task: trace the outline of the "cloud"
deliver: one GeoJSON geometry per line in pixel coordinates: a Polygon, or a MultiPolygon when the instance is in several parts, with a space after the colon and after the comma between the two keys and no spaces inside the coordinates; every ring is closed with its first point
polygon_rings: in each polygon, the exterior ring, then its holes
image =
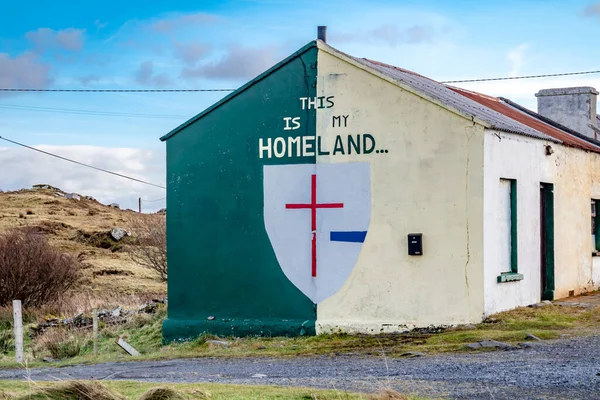
{"type": "Polygon", "coordinates": [[[138,69],[135,74],[135,78],[137,83],[144,85],[148,85],[162,87],[167,86],[172,84],[172,80],[164,74],[154,74],[154,67],[152,61],[146,61],[141,63],[138,69]]]}
{"type": "Polygon", "coordinates": [[[9,88],[46,88],[53,82],[49,75],[51,66],[40,62],[35,54],[29,53],[25,53],[12,58],[6,53],[0,53],[0,87],[9,88]]]}
{"type": "Polygon", "coordinates": [[[98,19],[94,21],[94,25],[98,28],[96,29],[102,29],[108,25],[108,22],[102,22],[98,19]]]}
{"type": "Polygon", "coordinates": [[[523,65],[525,61],[525,52],[530,48],[530,44],[524,43],[516,47],[509,50],[507,57],[511,65],[510,76],[514,77],[519,75],[521,71],[523,65]]]}
{"type": "Polygon", "coordinates": [[[187,64],[192,65],[196,63],[200,60],[204,58],[212,50],[212,46],[208,44],[203,44],[199,42],[187,43],[182,43],[175,41],[173,43],[174,49],[174,53],[175,57],[181,60],[187,64]]]}
{"type": "Polygon", "coordinates": [[[86,86],[90,84],[91,83],[101,81],[102,78],[99,76],[94,74],[90,74],[79,78],[78,79],[82,85],[86,86]]]}
{"type": "Polygon", "coordinates": [[[193,13],[195,14],[182,15],[180,16],[162,19],[152,23],[151,28],[153,31],[161,33],[170,33],[176,29],[186,27],[193,25],[205,25],[219,20],[219,18],[213,15],[205,13],[193,13]]]}
{"type": "Polygon", "coordinates": [[[583,10],[581,14],[584,16],[592,17],[596,17],[600,18],[600,3],[594,3],[589,5],[584,9],[583,10]]]}
{"type": "Polygon", "coordinates": [[[43,51],[52,48],[58,48],[70,51],[80,51],[83,47],[85,30],[72,28],[56,31],[49,28],[40,28],[34,31],[27,32],[25,36],[27,40],[28,40],[34,44],[38,50],[43,51]]]}
{"type": "Polygon", "coordinates": [[[201,78],[216,79],[241,79],[245,80],[253,78],[266,70],[275,64],[278,53],[278,48],[274,46],[268,46],[256,48],[247,48],[236,44],[230,46],[225,56],[218,60],[193,68],[183,68],[181,74],[182,79],[193,80],[201,78]]]}
{"type": "MultiPolygon", "coordinates": [[[[14,190],[30,187],[35,184],[46,183],[66,191],[91,196],[104,204],[119,203],[122,208],[137,209],[138,197],[154,200],[165,196],[165,190],[129,180],[74,164],[26,149],[11,147],[0,148],[0,164],[3,170],[10,170],[11,174],[3,174],[0,183],[0,190],[14,190]]],[[[111,171],[164,186],[165,180],[165,152],[130,148],[114,148],[90,146],[61,146],[39,145],[38,149],[83,162],[111,171]]],[[[154,211],[165,206],[163,202],[148,203],[144,211],[154,211]]]]}
{"type": "Polygon", "coordinates": [[[363,43],[383,42],[392,47],[396,47],[401,44],[411,44],[429,42],[433,41],[437,35],[436,31],[431,26],[425,25],[414,25],[407,28],[400,28],[394,24],[387,24],[376,28],[364,31],[358,30],[348,33],[335,33],[330,35],[332,41],[342,43],[346,42],[363,43]]]}

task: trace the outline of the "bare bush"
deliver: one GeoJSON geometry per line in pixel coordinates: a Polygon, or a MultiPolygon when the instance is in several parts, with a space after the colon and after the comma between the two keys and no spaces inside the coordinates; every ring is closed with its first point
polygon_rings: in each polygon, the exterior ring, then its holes
{"type": "Polygon", "coordinates": [[[36,234],[32,229],[17,229],[0,235],[0,306],[5,306],[15,299],[21,300],[24,306],[39,306],[59,300],[78,281],[79,263],[74,257],[60,252],[50,246],[42,234],[36,234]]]}
{"type": "Polygon", "coordinates": [[[166,232],[166,215],[152,215],[138,214],[130,219],[129,223],[132,234],[128,251],[135,263],[155,271],[163,281],[167,280],[166,232]]]}

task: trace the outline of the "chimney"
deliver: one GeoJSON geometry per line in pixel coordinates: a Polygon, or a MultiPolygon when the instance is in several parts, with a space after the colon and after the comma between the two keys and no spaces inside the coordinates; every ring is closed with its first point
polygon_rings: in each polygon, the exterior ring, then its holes
{"type": "Polygon", "coordinates": [[[587,137],[594,139],[600,138],[596,113],[596,104],[598,91],[591,87],[572,87],[568,88],[542,89],[536,95],[538,103],[538,114],[550,119],[587,137]]]}
{"type": "Polygon", "coordinates": [[[324,42],[326,42],[327,28],[327,26],[318,26],[318,40],[320,40],[324,42]]]}

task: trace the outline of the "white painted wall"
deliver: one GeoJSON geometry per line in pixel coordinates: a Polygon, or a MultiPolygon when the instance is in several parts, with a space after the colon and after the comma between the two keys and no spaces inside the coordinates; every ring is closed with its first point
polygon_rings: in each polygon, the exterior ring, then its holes
{"type": "Polygon", "coordinates": [[[319,69],[318,96],[334,96],[335,107],[317,110],[317,133],[328,151],[332,149],[337,135],[370,133],[376,140],[376,148],[389,152],[365,154],[324,155],[316,157],[318,165],[331,163],[368,162],[371,167],[371,221],[368,234],[353,271],[338,293],[317,305],[317,331],[322,332],[339,329],[349,332],[377,333],[433,325],[456,324],[481,321],[483,311],[483,127],[353,65],[321,51],[318,60],[319,69]],[[408,256],[408,233],[423,233],[424,252],[423,256],[408,256]],[[344,128],[332,127],[332,116],[348,115],[348,126],[344,128]]]}
{"type": "Polygon", "coordinates": [[[600,198],[600,154],[560,146],[555,153],[556,174],[555,201],[556,212],[555,219],[556,253],[556,281],[555,298],[568,297],[570,290],[574,290],[575,294],[600,288],[600,274],[597,268],[600,264],[596,257],[591,256],[593,248],[591,237],[591,214],[590,199],[595,198],[600,198]]]}
{"type": "Polygon", "coordinates": [[[538,302],[540,298],[540,231],[539,190],[540,182],[554,183],[554,175],[555,167],[553,159],[544,155],[546,142],[523,136],[491,131],[486,131],[484,142],[484,277],[485,298],[484,305],[486,315],[538,302]],[[509,232],[498,226],[507,214],[510,220],[510,210],[506,205],[508,192],[500,179],[517,179],[518,272],[524,275],[523,281],[497,283],[497,278],[499,274],[510,270],[510,249],[506,249],[509,232]]]}
{"type": "Polygon", "coordinates": [[[554,183],[555,221],[555,299],[567,297],[572,289],[576,294],[598,289],[600,285],[600,257],[592,257],[591,222],[590,199],[600,197],[600,154],[589,152],[519,135],[487,130],[484,141],[484,259],[485,315],[535,303],[541,301],[540,230],[540,182],[554,183]],[[524,276],[523,281],[498,283],[496,278],[503,269],[503,258],[505,250],[501,244],[505,233],[494,225],[504,214],[500,178],[517,179],[518,227],[518,269],[524,276]],[[545,145],[550,145],[555,153],[546,156],[545,145]]]}

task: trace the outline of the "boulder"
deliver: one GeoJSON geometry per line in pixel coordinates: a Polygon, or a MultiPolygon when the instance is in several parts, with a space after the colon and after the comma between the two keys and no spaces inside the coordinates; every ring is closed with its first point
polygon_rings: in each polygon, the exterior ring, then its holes
{"type": "Polygon", "coordinates": [[[116,241],[120,241],[123,237],[127,235],[127,231],[125,229],[121,228],[113,228],[111,231],[111,237],[116,241]]]}

